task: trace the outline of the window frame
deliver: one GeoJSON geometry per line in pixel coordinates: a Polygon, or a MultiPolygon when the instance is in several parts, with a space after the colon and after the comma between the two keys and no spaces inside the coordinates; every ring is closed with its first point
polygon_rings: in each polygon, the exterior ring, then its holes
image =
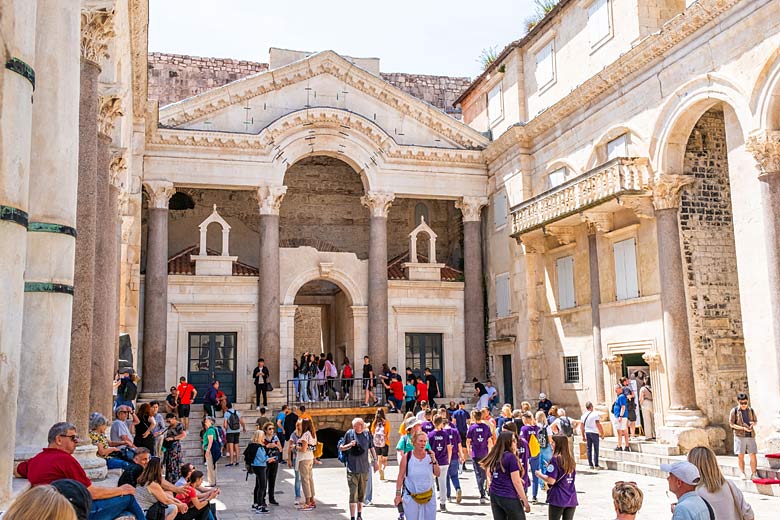
{"type": "Polygon", "coordinates": [[[565,353],[562,357],[563,365],[563,383],[567,385],[582,385],[582,371],[581,360],[579,355],[567,355],[565,353]],[[569,380],[569,368],[568,361],[572,361],[576,364],[577,380],[569,380]]]}
{"type": "Polygon", "coordinates": [[[505,318],[511,315],[511,291],[509,281],[509,273],[507,272],[496,274],[494,282],[496,307],[495,310],[495,317],[498,319],[505,318]],[[505,309],[502,309],[501,300],[503,294],[505,294],[506,300],[505,309]],[[503,292],[501,289],[501,285],[500,281],[503,282],[505,289],[503,292]],[[502,314],[501,310],[505,310],[505,314],[502,314]]]}
{"type": "Polygon", "coordinates": [[[588,18],[587,26],[589,42],[591,54],[598,50],[603,45],[614,37],[614,24],[612,0],[592,0],[589,4],[585,6],[588,18]],[[606,33],[597,37],[595,41],[592,40],[592,34],[591,21],[593,13],[591,12],[592,8],[603,1],[605,3],[607,27],[606,33]]]}
{"type": "Polygon", "coordinates": [[[504,119],[503,87],[503,82],[501,80],[486,93],[486,107],[488,115],[488,124],[491,129],[501,121],[504,119]],[[491,95],[497,91],[498,95],[498,114],[494,116],[491,109],[491,95]]]}
{"type": "Polygon", "coordinates": [[[493,208],[494,230],[498,231],[506,227],[509,219],[508,201],[506,193],[504,190],[499,190],[494,194],[493,199],[493,208]],[[499,208],[497,202],[499,198],[503,199],[503,220],[500,224],[497,218],[499,214],[498,211],[499,208]]]}
{"type": "Polygon", "coordinates": [[[577,303],[575,279],[575,259],[573,254],[561,255],[555,259],[556,294],[556,304],[558,312],[559,311],[577,308],[577,303]],[[561,266],[568,262],[571,266],[570,279],[565,280],[571,284],[569,284],[571,299],[564,302],[562,291],[565,288],[562,282],[561,266]]]}

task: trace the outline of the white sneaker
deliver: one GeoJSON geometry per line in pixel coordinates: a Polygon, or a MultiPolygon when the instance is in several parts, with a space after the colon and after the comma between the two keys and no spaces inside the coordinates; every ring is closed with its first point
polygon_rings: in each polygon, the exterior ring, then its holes
{"type": "Polygon", "coordinates": [[[260,407],[258,406],[254,409],[257,411],[261,410],[260,409],[260,407]]]}
{"type": "Polygon", "coordinates": [[[739,472],[739,478],[743,480],[748,480],[746,473],[742,472],[739,472]]]}
{"type": "Polygon", "coordinates": [[[754,477],[753,473],[747,473],[747,478],[745,479],[751,482],[754,477]]]}

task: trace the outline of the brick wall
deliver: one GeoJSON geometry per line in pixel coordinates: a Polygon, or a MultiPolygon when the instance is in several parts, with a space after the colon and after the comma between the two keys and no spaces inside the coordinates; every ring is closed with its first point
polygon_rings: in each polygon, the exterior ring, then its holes
{"type": "Polygon", "coordinates": [[[451,105],[469,85],[471,81],[468,77],[455,77],[397,73],[381,73],[381,77],[389,83],[417,98],[422,100],[442,110],[458,119],[462,117],[460,109],[456,109],[451,105]]]}
{"type": "MultiPolygon", "coordinates": [[[[690,325],[693,342],[693,359],[698,402],[713,424],[727,425],[729,412],[734,405],[736,393],[747,390],[747,377],[733,228],[724,116],[722,108],[713,108],[704,114],[695,126],[687,143],[684,170],[686,174],[694,175],[697,181],[694,187],[684,193],[681,204],[680,219],[690,325]]],[[[727,426],[727,445],[732,436],[727,426]]]]}
{"type": "Polygon", "coordinates": [[[308,352],[317,353],[321,352],[322,346],[322,308],[318,306],[302,305],[297,307],[295,312],[294,341],[294,357],[299,360],[303,353],[308,352]]]}

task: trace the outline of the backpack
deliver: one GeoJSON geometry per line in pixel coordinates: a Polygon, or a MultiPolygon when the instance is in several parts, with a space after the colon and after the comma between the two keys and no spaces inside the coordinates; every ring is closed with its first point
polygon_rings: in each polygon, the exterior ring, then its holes
{"type": "Polygon", "coordinates": [[[230,430],[240,430],[240,419],[236,411],[232,410],[227,412],[229,415],[227,419],[227,425],[230,430]]]}
{"type": "Polygon", "coordinates": [[[373,436],[373,445],[378,448],[384,447],[386,445],[385,426],[385,422],[380,423],[375,423],[375,432],[373,436]]]}
{"type": "Polygon", "coordinates": [[[536,434],[531,434],[529,438],[528,444],[529,448],[529,454],[531,458],[538,456],[540,452],[540,444],[536,434]]]}
{"type": "Polygon", "coordinates": [[[138,391],[137,390],[137,385],[129,378],[125,380],[123,392],[122,391],[123,400],[128,401],[132,401],[136,399],[138,391]]]}
{"type": "Polygon", "coordinates": [[[346,442],[346,438],[353,430],[350,429],[340,438],[337,444],[337,455],[340,462],[346,466],[347,462],[347,451],[342,451],[341,448],[346,442]]]}
{"type": "Polygon", "coordinates": [[[325,384],[324,383],[325,379],[326,379],[324,371],[324,369],[319,369],[318,367],[316,377],[318,384],[319,385],[325,384]]]}
{"type": "Polygon", "coordinates": [[[352,369],[350,365],[345,365],[343,372],[343,377],[347,379],[349,379],[353,377],[352,369]]]}
{"type": "Polygon", "coordinates": [[[336,378],[338,374],[337,375],[337,370],[335,364],[331,363],[330,361],[326,362],[326,367],[328,371],[328,376],[331,377],[336,378]]]}
{"type": "Polygon", "coordinates": [[[564,435],[568,437],[573,437],[573,427],[569,418],[567,417],[562,417],[559,419],[561,426],[564,435]]]}
{"type": "Polygon", "coordinates": [[[547,430],[543,426],[539,431],[537,435],[538,439],[539,447],[542,449],[549,447],[549,442],[547,430]]]}
{"type": "Polygon", "coordinates": [[[221,458],[222,454],[222,446],[221,435],[219,431],[222,428],[216,427],[212,427],[215,433],[213,441],[211,447],[210,451],[212,458],[213,463],[216,465],[217,461],[221,458]]]}

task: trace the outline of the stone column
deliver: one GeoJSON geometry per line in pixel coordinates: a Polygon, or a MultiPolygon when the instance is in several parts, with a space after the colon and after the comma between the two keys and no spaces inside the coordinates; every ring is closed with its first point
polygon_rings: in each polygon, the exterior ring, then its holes
{"type": "MultiPolygon", "coordinates": [[[[276,388],[285,383],[280,377],[280,275],[279,252],[279,211],[284,196],[287,190],[287,186],[260,186],[256,193],[260,216],[260,239],[258,301],[258,357],[263,357],[271,375],[271,380],[276,388]]],[[[285,374],[293,368],[285,366],[285,374]]]]}
{"type": "Polygon", "coordinates": [[[142,386],[145,394],[166,394],[165,376],[167,337],[167,296],[168,256],[168,201],[175,192],[173,184],[167,181],[146,181],[144,184],[149,196],[147,234],[147,247],[144,289],[144,313],[142,371],[142,386]]]}
{"type": "MultiPolygon", "coordinates": [[[[395,197],[394,193],[368,191],[361,199],[361,203],[369,209],[370,213],[368,292],[368,353],[373,367],[377,370],[388,360],[388,292],[387,269],[387,218],[390,207],[395,197]]],[[[355,359],[355,366],[361,366],[362,359],[355,359]]]]}
{"type": "Polygon", "coordinates": [[[524,247],[526,300],[526,331],[525,348],[521,348],[521,372],[520,383],[522,391],[520,395],[533,396],[544,391],[550,391],[545,386],[547,382],[547,367],[545,361],[541,335],[541,324],[544,296],[541,292],[544,288],[543,277],[544,267],[545,238],[541,230],[520,236],[520,242],[524,247]]]}
{"type": "Polygon", "coordinates": [[[474,377],[484,379],[486,375],[486,357],[484,303],[481,228],[481,208],[489,203],[487,197],[464,197],[456,202],[456,207],[461,210],[463,217],[464,249],[464,277],[465,281],[464,296],[464,316],[466,364],[466,382],[470,381],[474,377]]]}
{"type": "Polygon", "coordinates": [[[55,0],[38,0],[36,43],[37,86],[32,113],[32,151],[30,157],[29,212],[21,361],[26,382],[45,382],[45,384],[20,384],[16,422],[17,443],[14,458],[18,460],[29,459],[47,444],[47,433],[52,424],[65,420],[67,408],[76,227],[76,201],[78,178],[79,79],[80,70],[79,35],[80,11],[78,3],[63,4],[55,0]]]}
{"type": "Polygon", "coordinates": [[[113,295],[113,314],[110,318],[108,336],[114,343],[112,367],[112,374],[118,367],[120,323],[121,307],[120,301],[121,267],[122,220],[121,209],[122,204],[120,200],[123,196],[124,178],[126,174],[126,163],[123,150],[113,156],[110,167],[109,206],[109,213],[113,219],[113,230],[112,239],[109,243],[109,250],[107,254],[107,261],[112,262],[109,272],[113,274],[109,280],[109,293],[113,295]]]}
{"type": "Polygon", "coordinates": [[[4,50],[4,66],[0,73],[0,185],[0,293],[0,396],[0,414],[10,425],[0,437],[0,509],[10,501],[13,457],[16,429],[13,425],[17,415],[17,395],[22,334],[22,318],[24,309],[25,263],[27,244],[29,168],[30,164],[33,93],[35,86],[36,2],[16,0],[3,2],[3,32],[1,38],[4,50]]]}

